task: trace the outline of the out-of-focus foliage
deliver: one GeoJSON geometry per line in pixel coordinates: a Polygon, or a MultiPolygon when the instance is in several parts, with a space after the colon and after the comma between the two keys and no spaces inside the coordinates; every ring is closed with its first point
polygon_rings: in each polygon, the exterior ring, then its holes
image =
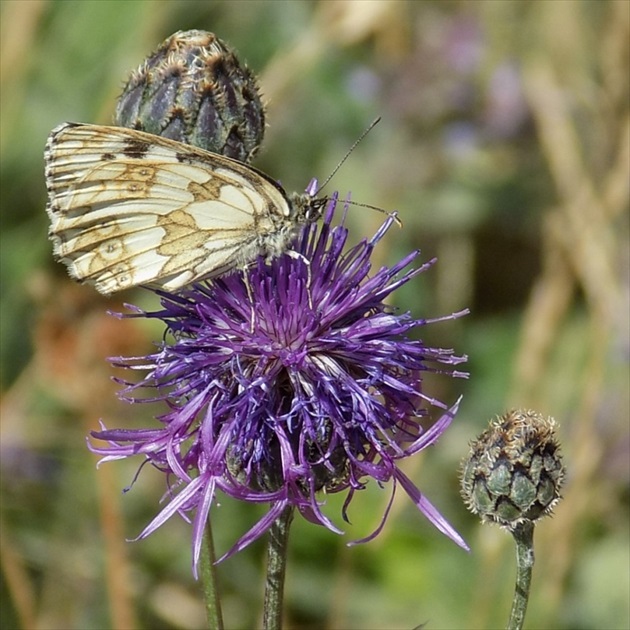
{"type": "MultiPolygon", "coordinates": [[[[189,524],[173,520],[146,541],[128,544],[155,513],[164,488],[161,476],[146,469],[130,493],[120,495],[136,471],[127,461],[96,468],[83,439],[102,417],[112,426],[146,426],[149,411],[118,404],[106,356],[145,353],[162,333],[109,317],[105,310],[123,310],[122,301],[149,300],[142,292],[106,301],[89,288],[75,286],[52,260],[48,241],[42,156],[46,134],[63,120],[108,123],[125,76],[172,31],[194,28],[210,30],[237,49],[260,78],[270,124],[256,165],[280,180],[289,191],[303,189],[313,175],[324,178],[373,117],[384,117],[328,185],[360,201],[399,211],[405,228],[392,234],[381,253],[391,260],[417,246],[439,263],[399,296],[399,307],[429,317],[471,306],[471,317],[426,329],[431,342],[469,354],[469,382],[438,379],[426,385],[444,401],[465,394],[458,419],[437,446],[406,469],[472,545],[470,556],[433,530],[400,494],[387,528],[374,543],[349,549],[343,543],[370,531],[388,494],[372,486],[354,503],[346,540],[297,519],[292,534],[287,590],[287,628],[408,628],[425,622],[429,628],[501,628],[509,612],[513,575],[513,550],[509,537],[497,528],[483,528],[467,513],[458,495],[457,467],[469,441],[491,417],[512,406],[531,407],[558,420],[568,474],[564,501],[536,533],[537,561],[527,625],[532,628],[628,628],[629,481],[628,302],[629,4],[624,0],[521,2],[353,2],[15,1],[1,3],[1,194],[2,539],[1,628],[200,628],[204,623],[198,588],[190,575],[189,524]]],[[[228,627],[256,628],[262,593],[262,545],[254,545],[219,567],[228,627]]],[[[257,518],[250,506],[225,502],[214,511],[216,546],[222,552],[257,518]]],[[[383,217],[362,207],[349,210],[356,239],[372,233],[383,217]]],[[[331,497],[330,515],[338,514],[339,497],[331,497]]]]}

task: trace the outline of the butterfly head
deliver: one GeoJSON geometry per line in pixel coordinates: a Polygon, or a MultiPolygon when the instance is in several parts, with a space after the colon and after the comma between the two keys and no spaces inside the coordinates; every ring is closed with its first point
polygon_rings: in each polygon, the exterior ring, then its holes
{"type": "Polygon", "coordinates": [[[304,193],[294,193],[291,198],[291,203],[294,214],[293,219],[296,225],[305,225],[313,223],[317,221],[322,217],[324,208],[329,201],[329,197],[318,197],[317,195],[320,189],[317,178],[312,178],[304,193]]]}

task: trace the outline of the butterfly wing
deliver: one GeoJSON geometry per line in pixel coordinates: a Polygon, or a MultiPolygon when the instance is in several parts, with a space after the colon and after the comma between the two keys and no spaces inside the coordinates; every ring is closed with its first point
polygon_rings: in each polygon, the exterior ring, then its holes
{"type": "Polygon", "coordinates": [[[66,123],[52,131],[46,147],[46,177],[49,199],[47,210],[51,223],[50,231],[55,256],[67,265],[71,276],[95,286],[100,292],[107,294],[133,286],[151,284],[174,290],[205,277],[217,276],[249,262],[266,249],[266,244],[284,234],[293,221],[291,205],[282,189],[259,171],[240,162],[181,143],[127,128],[66,123]]]}

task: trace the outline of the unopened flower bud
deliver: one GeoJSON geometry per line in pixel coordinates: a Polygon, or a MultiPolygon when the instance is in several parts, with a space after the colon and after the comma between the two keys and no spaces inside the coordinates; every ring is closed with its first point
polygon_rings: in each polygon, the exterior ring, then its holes
{"type": "Polygon", "coordinates": [[[169,138],[246,162],[250,161],[263,139],[265,120],[264,110],[255,76],[245,65],[240,63],[232,50],[212,33],[199,30],[177,32],[164,41],[131,75],[118,101],[114,119],[115,125],[128,127],[169,138]]]}
{"type": "Polygon", "coordinates": [[[461,492],[468,509],[483,520],[497,523],[510,529],[524,521],[534,521],[550,512],[560,498],[559,492],[565,472],[559,452],[559,445],[555,436],[556,424],[552,417],[546,418],[532,410],[513,410],[490,422],[489,426],[471,445],[470,452],[462,465],[461,492]]]}

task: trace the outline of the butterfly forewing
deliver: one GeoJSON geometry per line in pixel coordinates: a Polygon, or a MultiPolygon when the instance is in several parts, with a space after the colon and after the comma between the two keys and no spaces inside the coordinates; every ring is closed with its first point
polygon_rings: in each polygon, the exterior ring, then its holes
{"type": "Polygon", "coordinates": [[[104,294],[139,285],[156,285],[173,290],[205,277],[214,277],[246,264],[262,253],[276,255],[286,248],[301,220],[283,190],[265,175],[243,163],[181,143],[126,128],[66,123],[52,132],[46,147],[46,176],[49,198],[48,210],[55,255],[67,265],[72,277],[93,284],[104,294]]]}

